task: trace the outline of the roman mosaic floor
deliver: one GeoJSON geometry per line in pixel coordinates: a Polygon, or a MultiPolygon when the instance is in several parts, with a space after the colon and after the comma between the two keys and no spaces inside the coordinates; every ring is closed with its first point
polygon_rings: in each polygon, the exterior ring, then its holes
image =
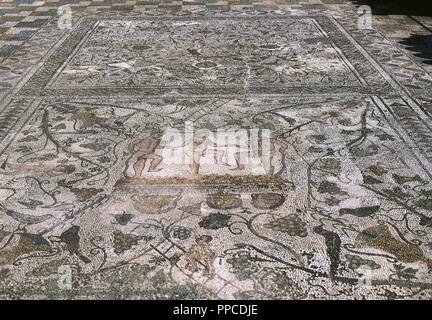
{"type": "Polygon", "coordinates": [[[432,67],[397,41],[414,32],[431,35],[432,17],[384,16],[373,18],[373,29],[359,30],[357,8],[350,2],[337,0],[295,1],[54,1],[6,1],[0,3],[0,299],[431,299],[432,295],[432,67]],[[71,28],[64,28],[57,8],[70,3],[72,18],[71,28]],[[220,132],[234,134],[235,139],[220,139],[220,132]]]}

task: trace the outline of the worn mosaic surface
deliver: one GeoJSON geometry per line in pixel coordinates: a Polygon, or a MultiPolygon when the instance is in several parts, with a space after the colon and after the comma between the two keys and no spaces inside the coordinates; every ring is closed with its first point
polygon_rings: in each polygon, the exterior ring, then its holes
{"type": "Polygon", "coordinates": [[[134,299],[430,299],[432,294],[432,191],[431,78],[428,67],[411,58],[378,31],[359,32],[354,11],[296,6],[293,10],[200,11],[81,11],[70,30],[59,30],[53,18],[1,64],[3,89],[0,105],[0,297],[4,299],[33,298],[134,299]],[[264,139],[256,145],[256,162],[238,163],[238,154],[218,153],[232,143],[214,138],[217,130],[240,130],[269,134],[269,170],[263,170],[264,139]],[[191,161],[181,164],[170,162],[170,151],[175,152],[165,134],[174,129],[183,139],[180,148],[191,161]],[[190,132],[207,132],[192,137],[190,132]]]}

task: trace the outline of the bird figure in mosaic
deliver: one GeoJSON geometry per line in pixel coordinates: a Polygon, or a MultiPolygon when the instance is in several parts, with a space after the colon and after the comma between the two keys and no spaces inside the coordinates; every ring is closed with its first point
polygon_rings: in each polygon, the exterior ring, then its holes
{"type": "Polygon", "coordinates": [[[351,215],[358,217],[367,217],[379,211],[380,207],[381,206],[364,206],[366,207],[352,208],[343,208],[339,210],[340,215],[350,214],[351,215]]]}
{"type": "Polygon", "coordinates": [[[73,226],[61,234],[60,238],[66,245],[67,249],[71,255],[76,255],[79,259],[85,263],[90,263],[90,262],[89,258],[88,258],[81,253],[80,248],[80,238],[79,234],[80,228],[79,226],[73,226]]]}
{"type": "Polygon", "coordinates": [[[324,229],[322,225],[313,228],[314,232],[324,237],[325,238],[326,252],[330,260],[330,265],[329,276],[332,280],[337,273],[340,262],[341,240],[338,234],[334,232],[324,229]]]}
{"type": "Polygon", "coordinates": [[[423,251],[419,246],[397,239],[390,231],[389,227],[385,225],[375,225],[365,229],[356,236],[356,245],[360,247],[368,247],[382,250],[393,255],[399,260],[406,263],[412,263],[420,261],[425,262],[430,270],[432,267],[432,260],[426,257],[423,251]]]}
{"type": "Polygon", "coordinates": [[[39,216],[31,215],[24,214],[4,207],[4,206],[0,204],[0,211],[3,211],[6,215],[19,222],[27,225],[36,224],[43,222],[53,217],[52,215],[48,214],[39,216]]]}

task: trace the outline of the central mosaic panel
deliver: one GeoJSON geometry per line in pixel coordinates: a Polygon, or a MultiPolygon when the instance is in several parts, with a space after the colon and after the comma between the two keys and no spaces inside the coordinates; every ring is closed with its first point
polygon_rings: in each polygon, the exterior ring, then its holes
{"type": "MultiPolygon", "coordinates": [[[[12,275],[7,286],[38,294],[43,283],[47,295],[57,295],[58,267],[70,264],[82,285],[74,283],[75,293],[90,296],[123,292],[130,296],[156,297],[162,289],[167,297],[222,298],[328,298],[328,292],[339,298],[358,297],[379,298],[382,291],[396,288],[401,296],[410,296],[432,287],[428,272],[432,262],[429,256],[430,232],[430,197],[432,190],[428,172],[423,169],[402,139],[383,114],[384,102],[376,98],[315,96],[305,102],[304,97],[236,99],[198,97],[194,98],[130,99],[121,102],[101,99],[47,99],[34,103],[34,99],[16,99],[12,105],[32,104],[32,111],[25,123],[11,131],[11,140],[0,143],[0,227],[0,245],[4,246],[0,259],[0,267],[9,267],[12,275]],[[184,133],[183,123],[192,121],[196,131],[238,128],[271,130],[271,170],[267,175],[254,175],[248,168],[216,158],[212,166],[189,167],[189,174],[173,170],[166,158],[169,140],[163,139],[165,129],[172,128],[184,133]],[[365,272],[370,272],[373,282],[367,292],[358,284],[365,272]]],[[[205,141],[197,134],[193,140],[198,163],[216,146],[213,140],[205,141]]],[[[5,285],[0,282],[0,295],[5,293],[5,285]]]]}
{"type": "Polygon", "coordinates": [[[275,17],[263,19],[259,17],[213,18],[155,18],[128,20],[100,20],[84,19],[32,78],[22,93],[33,95],[119,95],[200,94],[275,93],[339,93],[354,92],[374,94],[389,90],[386,82],[356,45],[336,22],[325,16],[312,17],[275,17]]]}

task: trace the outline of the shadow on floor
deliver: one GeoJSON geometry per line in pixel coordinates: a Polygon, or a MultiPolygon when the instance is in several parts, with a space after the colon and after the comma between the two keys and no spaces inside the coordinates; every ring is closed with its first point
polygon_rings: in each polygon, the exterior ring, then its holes
{"type": "MultiPolygon", "coordinates": [[[[374,15],[396,15],[419,16],[432,16],[432,0],[354,0],[350,0],[358,6],[365,5],[370,6],[374,15]]],[[[426,35],[412,34],[409,38],[399,41],[405,48],[413,52],[415,56],[419,57],[422,62],[432,65],[432,30],[423,25],[425,31],[429,30],[431,35],[426,35]]]]}
{"type": "Polygon", "coordinates": [[[368,5],[372,8],[373,14],[378,15],[407,15],[428,16],[432,16],[432,4],[430,0],[352,0],[350,1],[359,6],[362,5],[368,5]]]}
{"type": "Polygon", "coordinates": [[[403,45],[409,50],[413,52],[417,57],[421,58],[423,62],[432,65],[432,35],[419,35],[415,34],[399,42],[403,45]]]}

